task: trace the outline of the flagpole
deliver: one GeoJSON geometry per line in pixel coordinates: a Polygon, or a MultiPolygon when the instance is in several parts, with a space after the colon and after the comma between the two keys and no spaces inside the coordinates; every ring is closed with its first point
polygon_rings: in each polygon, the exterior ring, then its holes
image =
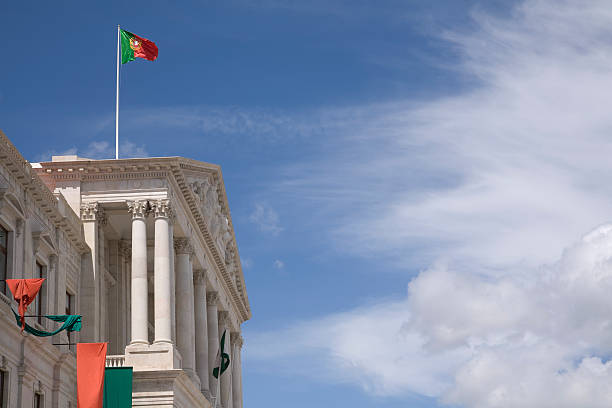
{"type": "Polygon", "coordinates": [[[116,70],[117,68],[116,75],[116,144],[115,159],[119,159],[119,129],[118,125],[119,115],[119,77],[120,55],[120,27],[118,24],[117,49],[117,65],[116,70]]]}

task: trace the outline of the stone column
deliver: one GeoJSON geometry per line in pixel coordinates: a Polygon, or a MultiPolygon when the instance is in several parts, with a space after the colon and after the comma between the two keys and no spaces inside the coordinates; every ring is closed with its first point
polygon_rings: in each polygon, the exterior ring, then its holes
{"type": "Polygon", "coordinates": [[[174,246],[176,253],[176,301],[177,319],[176,323],[177,339],[177,347],[182,357],[182,369],[193,379],[196,377],[195,372],[195,336],[194,305],[193,274],[190,258],[193,252],[193,249],[187,238],[176,238],[174,241],[174,246]]]}
{"type": "Polygon", "coordinates": [[[209,389],[209,383],[208,378],[209,374],[208,351],[207,314],[206,291],[206,281],[205,279],[206,271],[203,269],[194,270],[194,297],[195,319],[195,339],[196,367],[197,373],[201,381],[201,390],[204,395],[210,396],[209,389]]]}
{"type": "Polygon", "coordinates": [[[225,311],[221,311],[219,314],[219,336],[222,337],[225,331],[224,352],[230,356],[230,367],[220,376],[221,386],[221,406],[224,408],[233,408],[232,404],[233,402],[232,392],[231,361],[231,353],[229,316],[229,312],[225,311]]]}
{"type": "Polygon", "coordinates": [[[214,368],[216,355],[219,347],[218,309],[217,303],[218,301],[218,292],[207,292],[206,296],[207,304],[208,350],[208,364],[210,368],[208,372],[209,388],[211,395],[217,396],[217,381],[212,374],[212,369],[214,368]]]}
{"type": "Polygon", "coordinates": [[[147,251],[146,228],[145,218],[148,210],[148,205],[147,201],[135,201],[127,204],[132,215],[131,286],[131,344],[148,344],[148,292],[147,269],[147,251]]]}
{"type": "Polygon", "coordinates": [[[232,386],[233,408],[242,408],[242,398],[241,359],[241,350],[243,343],[243,339],[239,332],[231,332],[232,354],[231,368],[232,372],[232,386]]]}
{"type": "Polygon", "coordinates": [[[171,290],[170,260],[169,221],[170,205],[168,199],[161,199],[152,202],[152,210],[154,211],[155,221],[154,258],[154,323],[155,343],[172,343],[171,300],[172,299],[171,290]]]}
{"type": "MultiPolygon", "coordinates": [[[[81,219],[83,223],[84,238],[91,251],[82,261],[83,270],[81,276],[80,289],[76,295],[80,298],[80,308],[79,313],[83,316],[83,320],[90,324],[84,325],[79,335],[80,341],[89,342],[93,342],[100,341],[100,283],[101,277],[99,249],[98,245],[99,237],[98,231],[100,224],[104,218],[103,211],[97,202],[81,203],[81,219]]],[[[34,268],[30,261],[35,259],[35,255],[25,258],[24,271],[26,267],[34,268]]],[[[32,240],[32,245],[36,247],[36,236],[32,240]]],[[[22,277],[29,277],[27,274],[22,277]]]]}

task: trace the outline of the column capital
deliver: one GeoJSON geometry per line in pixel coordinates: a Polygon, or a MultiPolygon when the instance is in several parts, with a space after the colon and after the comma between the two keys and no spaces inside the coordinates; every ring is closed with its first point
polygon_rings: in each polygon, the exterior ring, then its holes
{"type": "Polygon", "coordinates": [[[174,248],[177,254],[185,254],[192,255],[194,251],[189,238],[179,237],[178,238],[174,238],[174,248]]]}
{"type": "Polygon", "coordinates": [[[229,326],[230,324],[230,319],[229,312],[227,311],[222,311],[219,311],[219,323],[223,326],[229,326]]]}
{"type": "Polygon", "coordinates": [[[97,202],[90,202],[86,203],[82,203],[80,210],[81,216],[81,220],[86,221],[97,221],[103,225],[107,224],[106,223],[106,217],[103,209],[101,205],[97,202]]]}
{"type": "Polygon", "coordinates": [[[206,276],[206,270],[204,269],[194,269],[193,271],[193,275],[194,285],[204,285],[206,282],[205,278],[206,276]]]}
{"type": "Polygon", "coordinates": [[[128,201],[127,203],[128,207],[128,211],[132,214],[132,219],[144,219],[148,214],[149,210],[149,206],[148,201],[144,200],[136,200],[134,201],[128,201]]]}
{"type": "Polygon", "coordinates": [[[51,254],[49,257],[49,265],[50,269],[55,270],[57,266],[58,258],[58,256],[54,254],[51,254]]]}
{"type": "Polygon", "coordinates": [[[231,339],[231,343],[232,345],[236,345],[240,348],[242,348],[243,344],[243,338],[240,334],[240,332],[231,332],[230,339],[231,339]]]}
{"type": "Polygon", "coordinates": [[[172,219],[173,215],[170,199],[158,199],[150,201],[151,208],[155,218],[165,218],[172,219]]]}
{"type": "Polygon", "coordinates": [[[218,301],[218,292],[214,291],[211,291],[206,293],[207,302],[207,306],[216,306],[218,301]]]}

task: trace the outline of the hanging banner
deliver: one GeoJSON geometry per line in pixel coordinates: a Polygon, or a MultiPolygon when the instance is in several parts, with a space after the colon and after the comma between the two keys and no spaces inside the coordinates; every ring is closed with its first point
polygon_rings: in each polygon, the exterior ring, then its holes
{"type": "Polygon", "coordinates": [[[132,381],[133,371],[132,367],[113,367],[105,369],[104,388],[104,395],[103,408],[127,408],[132,407],[132,381]]]}
{"type": "Polygon", "coordinates": [[[18,303],[18,310],[21,321],[22,331],[23,332],[25,328],[25,321],[24,316],[28,305],[34,301],[45,279],[41,278],[39,279],[6,279],[6,282],[12,293],[14,298],[18,303]]]}
{"type": "Polygon", "coordinates": [[[77,343],[77,408],[103,408],[103,396],[104,384],[105,364],[107,348],[107,343],[77,343]]]}

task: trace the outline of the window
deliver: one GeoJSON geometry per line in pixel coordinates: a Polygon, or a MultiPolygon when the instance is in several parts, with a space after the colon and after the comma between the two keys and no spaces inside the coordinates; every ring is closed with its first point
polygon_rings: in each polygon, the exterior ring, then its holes
{"type": "Polygon", "coordinates": [[[44,408],[44,404],[43,395],[44,394],[36,393],[34,395],[34,408],[44,408]]]}
{"type": "Polygon", "coordinates": [[[6,282],[3,281],[7,278],[7,263],[8,231],[0,226],[0,280],[2,280],[0,283],[0,289],[2,293],[6,293],[6,282]]]}
{"type": "Polygon", "coordinates": [[[70,315],[73,314],[73,308],[74,296],[72,295],[67,291],[66,292],[66,304],[65,313],[66,315],[70,315]]]}
{"type": "MultiPolygon", "coordinates": [[[[46,295],[45,284],[43,284],[37,297],[36,304],[36,308],[35,308],[37,316],[37,322],[42,325],[43,321],[42,315],[46,312],[44,305],[46,301],[46,295]]],[[[44,267],[40,263],[36,262],[35,278],[45,278],[45,274],[44,267]]]]}

